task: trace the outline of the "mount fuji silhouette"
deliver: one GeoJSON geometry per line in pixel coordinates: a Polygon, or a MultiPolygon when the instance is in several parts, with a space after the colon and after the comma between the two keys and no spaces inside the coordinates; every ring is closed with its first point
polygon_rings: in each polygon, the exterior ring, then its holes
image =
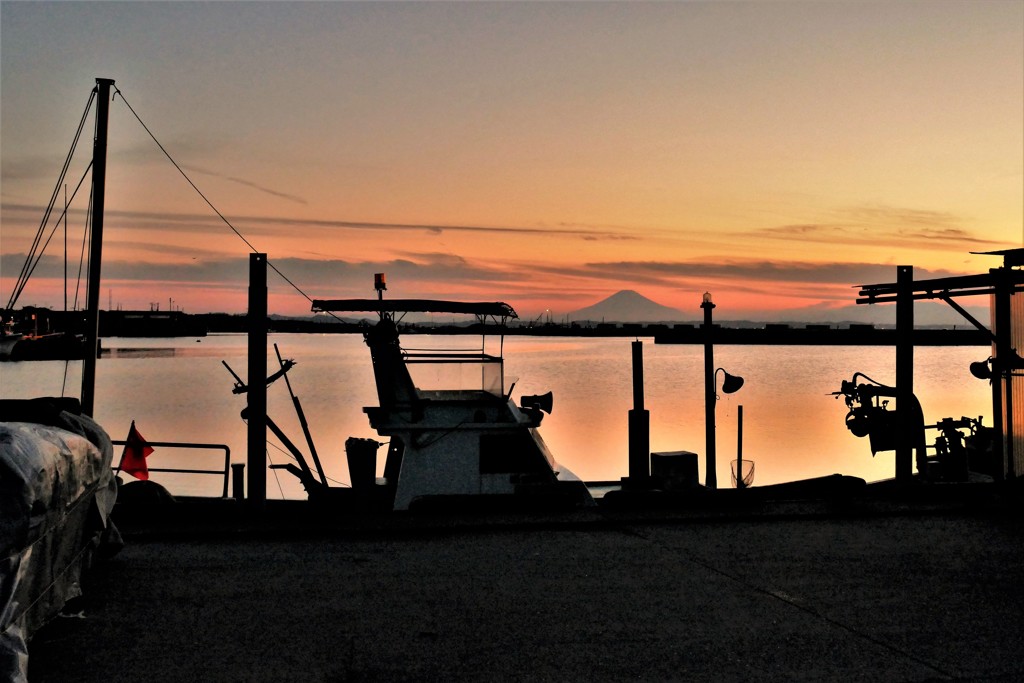
{"type": "Polygon", "coordinates": [[[569,318],[574,321],[618,322],[623,323],[662,322],[671,322],[696,319],[699,315],[693,314],[688,316],[679,310],[659,304],[632,290],[622,290],[593,305],[569,313],[569,318]]]}

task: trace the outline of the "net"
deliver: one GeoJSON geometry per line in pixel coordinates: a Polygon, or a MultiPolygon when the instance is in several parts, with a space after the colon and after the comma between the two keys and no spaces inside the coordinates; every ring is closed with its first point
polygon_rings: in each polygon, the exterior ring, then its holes
{"type": "Polygon", "coordinates": [[[737,460],[732,460],[731,465],[731,474],[732,486],[735,488],[746,488],[752,485],[754,478],[755,465],[754,461],[748,460],[739,461],[737,460]],[[742,466],[742,473],[737,472],[738,466],[742,466]]]}

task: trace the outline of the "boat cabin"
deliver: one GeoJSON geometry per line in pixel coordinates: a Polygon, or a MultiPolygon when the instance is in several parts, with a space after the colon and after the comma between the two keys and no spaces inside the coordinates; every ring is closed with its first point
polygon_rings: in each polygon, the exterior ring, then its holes
{"type": "MultiPolygon", "coordinates": [[[[395,511],[428,506],[480,504],[483,500],[499,504],[590,505],[594,503],[584,483],[555,460],[537,430],[546,412],[551,412],[552,394],[521,397],[518,405],[511,399],[514,383],[506,389],[503,362],[503,329],[508,320],[518,317],[512,307],[504,303],[472,303],[430,300],[386,300],[382,298],[374,300],[313,300],[313,312],[375,312],[379,320],[364,336],[370,351],[379,404],[363,408],[371,427],[388,440],[383,478],[372,481],[375,496],[384,496],[395,511]],[[483,339],[479,349],[413,349],[402,347],[398,326],[406,313],[472,314],[483,339]],[[497,353],[487,353],[486,322],[497,323],[497,353]]],[[[356,467],[351,446],[348,459],[352,475],[356,467]]],[[[353,489],[368,486],[353,476],[353,489]]]]}

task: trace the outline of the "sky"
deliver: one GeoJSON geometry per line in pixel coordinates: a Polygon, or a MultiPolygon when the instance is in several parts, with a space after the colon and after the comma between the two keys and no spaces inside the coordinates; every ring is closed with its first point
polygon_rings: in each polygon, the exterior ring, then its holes
{"type": "MultiPolygon", "coordinates": [[[[386,272],[390,297],[507,301],[525,318],[560,317],[626,288],[700,318],[701,293],[713,293],[717,319],[838,320],[848,316],[860,284],[895,281],[896,265],[913,265],[917,279],[984,272],[1000,259],[970,253],[1024,246],[1024,2],[1017,0],[898,2],[197,2],[3,2],[0,8],[0,295],[5,303],[52,194],[96,77],[112,78],[119,93],[111,104],[101,302],[104,307],[245,313],[248,253],[256,248],[309,298],[372,298],[373,272],[386,272]],[[200,196],[159,150],[146,127],[201,192],[200,196]],[[207,204],[207,199],[248,242],[243,242],[207,204]]],[[[55,237],[17,305],[64,306],[64,225],[48,225],[55,237]]],[[[89,194],[82,189],[70,204],[67,233],[71,307],[89,194]]],[[[309,300],[271,272],[270,311],[294,316],[309,313],[309,300]]],[[[66,182],[70,196],[90,157],[91,122],[66,182]]]]}

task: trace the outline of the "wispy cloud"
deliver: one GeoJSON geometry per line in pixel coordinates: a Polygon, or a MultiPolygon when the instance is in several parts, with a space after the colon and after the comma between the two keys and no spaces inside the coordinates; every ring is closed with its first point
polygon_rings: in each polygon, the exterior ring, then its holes
{"type": "Polygon", "coordinates": [[[962,227],[963,219],[949,212],[882,206],[865,205],[836,210],[836,221],[816,223],[790,224],[757,229],[748,233],[751,237],[842,245],[864,245],[934,250],[968,250],[979,247],[1010,246],[1006,243],[984,238],[962,227]]]}
{"type": "MultiPolygon", "coordinates": [[[[374,272],[387,272],[394,296],[403,291],[415,296],[462,299],[480,296],[547,308],[554,301],[561,301],[567,310],[584,306],[621,289],[636,289],[646,293],[660,292],[665,304],[674,305],[673,294],[710,290],[760,301],[774,296],[826,306],[852,302],[856,285],[895,280],[895,268],[892,264],[864,263],[814,263],[798,261],[777,262],[765,260],[706,263],[668,261],[622,261],[592,262],[574,267],[533,262],[493,261],[483,262],[448,253],[407,251],[392,259],[368,261],[299,258],[272,259],[272,265],[311,298],[343,298],[370,295],[374,272]]],[[[242,303],[248,279],[248,258],[207,257],[184,261],[188,249],[163,246],[164,254],[177,258],[171,263],[140,260],[108,260],[104,265],[104,286],[111,286],[125,298],[125,292],[182,291],[197,287],[229,293],[242,303]]],[[[58,283],[63,277],[63,263],[58,257],[44,257],[34,275],[58,283]]],[[[18,272],[25,257],[20,254],[0,255],[0,270],[7,275],[18,272]]],[[[917,268],[914,277],[921,279],[962,275],[951,271],[917,268]]],[[[289,285],[271,273],[270,292],[282,295],[294,292],[289,285]]],[[[291,312],[300,313],[307,308],[297,298],[291,312]]]]}
{"type": "MultiPolygon", "coordinates": [[[[248,216],[227,216],[227,219],[244,234],[253,231],[263,234],[276,233],[281,227],[296,228],[318,228],[334,230],[381,231],[415,231],[438,235],[448,232],[495,234],[517,234],[535,236],[547,235],[577,237],[588,240],[628,240],[639,239],[634,235],[605,231],[599,228],[575,227],[539,227],[420,223],[401,223],[324,219],[312,219],[277,216],[248,216]]],[[[179,230],[207,231],[211,225],[222,223],[215,215],[187,213],[123,211],[108,209],[105,213],[107,220],[116,219],[118,227],[148,229],[158,226],[173,226],[179,230]]],[[[44,210],[40,206],[11,203],[4,203],[1,210],[12,213],[12,218],[23,220],[38,219],[44,210]]],[[[81,217],[85,213],[79,209],[68,212],[81,217]]]]}
{"type": "Polygon", "coordinates": [[[189,165],[190,166],[182,166],[184,170],[193,172],[212,177],[220,178],[226,180],[251,188],[263,193],[285,199],[300,204],[308,204],[308,201],[303,198],[268,188],[248,180],[189,165]]]}
{"type": "MultiPolygon", "coordinates": [[[[634,283],[668,287],[678,286],[680,282],[730,282],[734,290],[742,289],[742,282],[757,283],[751,286],[763,293],[763,283],[781,283],[811,285],[829,285],[854,286],[867,283],[893,281],[895,277],[894,265],[888,264],[866,263],[818,263],[795,261],[755,261],[751,260],[708,263],[673,261],[640,261],[590,262],[574,268],[547,266],[538,266],[537,270],[554,275],[634,283]]],[[[949,271],[920,268],[915,270],[915,278],[922,279],[944,277],[963,274],[949,271]]]]}

